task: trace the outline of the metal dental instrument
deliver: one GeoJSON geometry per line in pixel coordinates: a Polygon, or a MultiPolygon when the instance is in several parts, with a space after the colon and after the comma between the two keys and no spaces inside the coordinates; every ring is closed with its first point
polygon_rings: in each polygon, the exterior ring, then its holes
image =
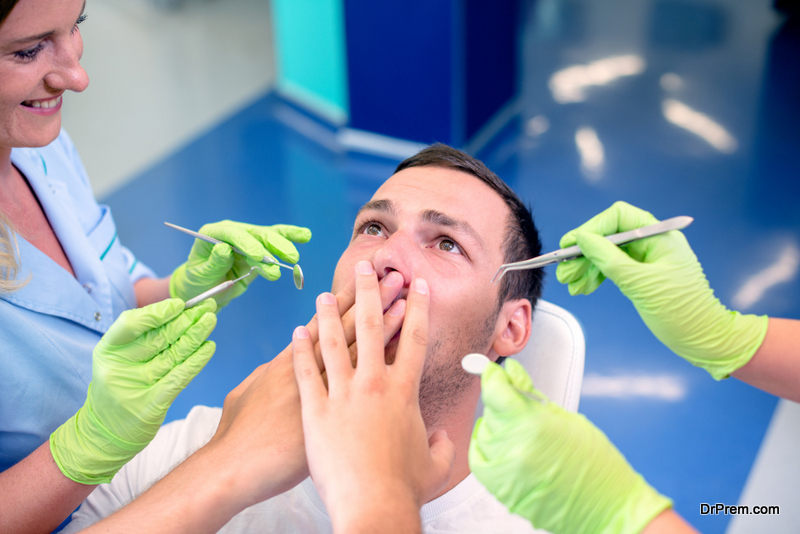
{"type": "MultiPolygon", "coordinates": [[[[481,376],[490,362],[488,357],[479,353],[471,353],[463,357],[461,361],[462,368],[469,373],[477,376],[481,376]]],[[[534,392],[527,391],[515,386],[512,384],[515,390],[522,395],[530,399],[539,401],[543,405],[547,404],[547,398],[534,392]]]]}
{"type": "Polygon", "coordinates": [[[248,273],[240,277],[233,280],[228,280],[216,286],[185,302],[185,309],[189,309],[207,299],[225,291],[231,287],[236,283],[251,275],[255,267],[251,267],[248,273]]]}
{"type": "MultiPolygon", "coordinates": [[[[677,216],[660,222],[633,230],[605,236],[608,240],[617,245],[623,244],[675,230],[681,230],[693,222],[693,218],[688,216],[677,216]]],[[[492,279],[492,284],[498,281],[509,271],[540,268],[549,265],[584,256],[577,245],[576,245],[561,249],[530,259],[502,265],[492,279]]]]}
{"type": "MultiPolygon", "coordinates": [[[[304,286],[304,277],[303,272],[299,264],[295,264],[293,267],[280,262],[268,256],[263,256],[260,262],[264,263],[277,265],[293,271],[293,280],[296,287],[300,291],[304,286]]],[[[216,239],[170,223],[166,222],[164,224],[170,227],[202,240],[215,244],[225,243],[216,239]]],[[[240,249],[229,244],[234,252],[246,256],[240,249]]]]}

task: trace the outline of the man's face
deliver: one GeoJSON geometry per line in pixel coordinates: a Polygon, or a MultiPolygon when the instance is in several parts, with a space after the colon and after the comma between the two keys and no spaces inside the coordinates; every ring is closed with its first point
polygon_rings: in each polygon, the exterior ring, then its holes
{"type": "MultiPolygon", "coordinates": [[[[430,343],[420,389],[420,406],[429,429],[448,408],[458,402],[460,392],[474,380],[460,368],[460,359],[471,351],[487,354],[493,340],[497,313],[497,287],[489,282],[503,261],[502,243],[510,211],[501,197],[487,185],[474,176],[455,170],[430,166],[408,168],[394,175],[381,186],[357,216],[351,243],[341,256],[335,271],[332,290],[335,294],[353,275],[355,262],[371,260],[380,279],[394,269],[403,276],[405,286],[400,296],[405,297],[410,282],[417,277],[426,279],[430,288],[430,343]]],[[[397,345],[397,335],[387,347],[387,359],[393,360],[397,345]]]]}

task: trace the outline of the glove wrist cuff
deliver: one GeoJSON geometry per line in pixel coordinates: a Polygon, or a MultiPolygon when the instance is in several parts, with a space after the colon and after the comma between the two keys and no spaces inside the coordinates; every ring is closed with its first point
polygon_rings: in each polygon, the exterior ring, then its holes
{"type": "Polygon", "coordinates": [[[68,478],[78,483],[95,485],[110,482],[119,469],[145,447],[147,443],[131,443],[117,437],[100,423],[87,404],[83,406],[77,413],[54,431],[49,438],[52,457],[63,474],[68,478]]]}
{"type": "Polygon", "coordinates": [[[180,277],[184,274],[185,268],[185,263],[175,269],[170,277],[169,284],[169,294],[171,298],[182,298],[177,287],[180,277]]]}
{"type": "Polygon", "coordinates": [[[738,312],[727,312],[731,314],[730,325],[731,333],[720,346],[721,357],[717,360],[704,362],[703,366],[715,380],[721,380],[729,377],[731,373],[747,364],[752,358],[763,342],[766,335],[769,320],[767,316],[743,315],[738,312]]]}

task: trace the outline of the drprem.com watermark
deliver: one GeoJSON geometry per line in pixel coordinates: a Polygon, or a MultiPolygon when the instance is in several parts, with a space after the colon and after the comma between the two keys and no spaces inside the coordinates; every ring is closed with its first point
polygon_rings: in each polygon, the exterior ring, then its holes
{"type": "Polygon", "coordinates": [[[700,503],[700,515],[779,515],[780,511],[779,506],[758,506],[736,505],[725,505],[721,503],[710,504],[706,503],[700,503]]]}

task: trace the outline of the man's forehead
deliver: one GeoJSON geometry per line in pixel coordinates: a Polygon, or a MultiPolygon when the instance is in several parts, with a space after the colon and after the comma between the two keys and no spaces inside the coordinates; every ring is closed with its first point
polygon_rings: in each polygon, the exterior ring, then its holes
{"type": "Polygon", "coordinates": [[[397,202],[401,199],[406,200],[405,204],[410,204],[410,201],[425,202],[431,205],[426,208],[443,210],[448,206],[453,209],[462,208],[473,210],[483,207],[496,211],[508,211],[505,202],[495,190],[478,177],[460,170],[434,166],[419,166],[404,169],[390,176],[378,189],[371,200],[387,199],[397,202]]]}

